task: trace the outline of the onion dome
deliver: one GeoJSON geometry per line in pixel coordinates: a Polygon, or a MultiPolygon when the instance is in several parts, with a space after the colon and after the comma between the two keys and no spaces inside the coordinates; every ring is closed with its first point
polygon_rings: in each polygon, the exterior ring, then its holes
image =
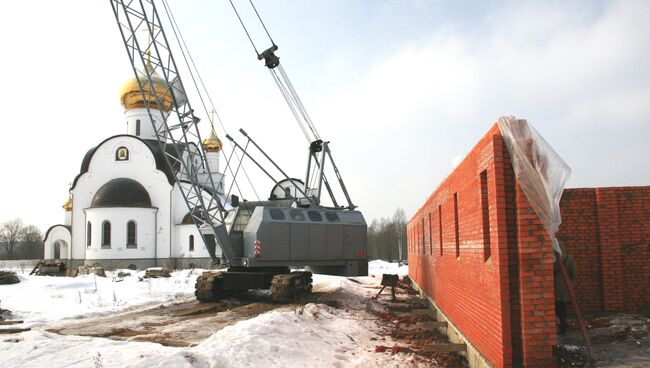
{"type": "Polygon", "coordinates": [[[63,209],[67,212],[71,211],[72,209],[72,198],[71,194],[70,194],[67,200],[62,206],[63,209]]]}
{"type": "MultiPolygon", "coordinates": [[[[137,79],[133,77],[126,81],[122,86],[120,90],[120,100],[122,105],[125,109],[138,108],[144,108],[148,104],[150,108],[157,108],[156,94],[163,106],[161,106],[163,110],[170,111],[173,106],[173,98],[170,90],[167,86],[166,81],[154,72],[151,76],[151,80],[153,84],[153,91],[155,91],[155,95],[151,92],[152,89],[144,73],[139,71],[139,78],[143,85],[145,92],[143,97],[137,79]]],[[[147,72],[151,72],[152,65],[148,63],[146,68],[147,72]]]]}
{"type": "Polygon", "coordinates": [[[214,128],[212,128],[210,136],[203,141],[203,148],[205,152],[212,152],[216,153],[221,151],[222,147],[222,143],[218,137],[216,135],[214,128]]]}

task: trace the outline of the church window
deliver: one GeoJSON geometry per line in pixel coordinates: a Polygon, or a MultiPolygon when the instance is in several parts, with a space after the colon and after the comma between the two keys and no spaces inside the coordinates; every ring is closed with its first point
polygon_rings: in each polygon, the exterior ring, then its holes
{"type": "Polygon", "coordinates": [[[140,136],[140,123],[141,125],[139,118],[137,121],[136,119],[135,134],[136,136],[140,136]]]}
{"type": "Polygon", "coordinates": [[[129,160],[129,149],[123,146],[117,149],[115,159],[117,161],[125,161],[129,160]]]}
{"type": "Polygon", "coordinates": [[[192,252],[194,251],[194,235],[190,235],[189,238],[189,251],[192,252]]]}
{"type": "Polygon", "coordinates": [[[137,248],[137,226],[135,221],[132,220],[127,223],[127,243],[126,247],[129,248],[137,248]]]}
{"type": "Polygon", "coordinates": [[[86,239],[87,247],[90,247],[91,245],[91,225],[91,221],[87,222],[87,228],[86,239]]]}
{"type": "Polygon", "coordinates": [[[54,259],[59,259],[62,257],[60,256],[61,250],[61,245],[59,241],[58,241],[54,243],[54,259]]]}
{"type": "Polygon", "coordinates": [[[108,221],[104,221],[102,225],[102,240],[101,244],[102,248],[110,248],[111,246],[111,223],[108,221]]]}

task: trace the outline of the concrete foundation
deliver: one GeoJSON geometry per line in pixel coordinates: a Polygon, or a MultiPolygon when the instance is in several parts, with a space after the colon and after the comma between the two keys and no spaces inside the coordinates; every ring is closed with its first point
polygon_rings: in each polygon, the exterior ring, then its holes
{"type": "MultiPolygon", "coordinates": [[[[115,259],[93,260],[61,260],[69,268],[71,267],[76,268],[80,266],[100,266],[107,270],[134,268],[140,270],[152,267],[165,267],[169,269],[176,269],[203,268],[211,268],[211,258],[169,258],[167,259],[115,259]]],[[[54,262],[54,260],[46,260],[46,262],[54,262]]]]}

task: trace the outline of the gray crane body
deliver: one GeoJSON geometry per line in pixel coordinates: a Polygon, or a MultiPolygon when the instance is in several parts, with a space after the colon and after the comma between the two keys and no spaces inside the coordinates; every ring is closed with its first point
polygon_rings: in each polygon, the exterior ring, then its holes
{"type": "MultiPolygon", "coordinates": [[[[301,268],[307,267],[315,272],[343,276],[358,276],[367,275],[367,225],[361,212],[323,209],[259,206],[254,208],[247,224],[243,230],[242,256],[249,267],[290,266],[301,268]]],[[[239,212],[249,212],[249,209],[240,207],[239,212]]],[[[238,231],[234,228],[230,233],[238,231]]]]}

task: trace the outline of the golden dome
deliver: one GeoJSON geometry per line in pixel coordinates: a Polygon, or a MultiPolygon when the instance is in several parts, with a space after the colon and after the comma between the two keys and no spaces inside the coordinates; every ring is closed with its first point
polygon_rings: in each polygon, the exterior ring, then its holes
{"type": "MultiPolygon", "coordinates": [[[[148,103],[151,108],[158,108],[155,96],[149,92],[150,88],[149,83],[144,75],[139,77],[143,84],[144,91],[146,91],[144,100],[137,79],[133,77],[126,81],[122,86],[120,90],[120,100],[122,105],[125,109],[138,108],[145,108],[147,103],[148,103]]],[[[170,111],[173,105],[173,98],[171,92],[167,87],[166,81],[155,73],[151,77],[153,84],[153,89],[163,105],[162,108],[166,111],[170,111]]],[[[151,66],[149,63],[146,68],[150,71],[151,66]]]]}
{"type": "Polygon", "coordinates": [[[218,137],[216,135],[214,128],[212,128],[210,136],[203,141],[203,147],[205,152],[220,152],[222,148],[222,143],[218,137]]]}
{"type": "Polygon", "coordinates": [[[72,209],[72,198],[71,194],[70,194],[67,200],[63,205],[62,208],[67,212],[71,211],[72,209]]]}

